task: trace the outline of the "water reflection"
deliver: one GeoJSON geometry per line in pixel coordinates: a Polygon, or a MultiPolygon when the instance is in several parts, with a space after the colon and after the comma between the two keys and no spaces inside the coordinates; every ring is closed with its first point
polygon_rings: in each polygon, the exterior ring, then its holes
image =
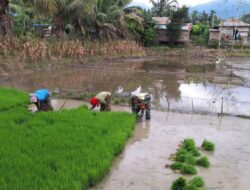
{"type": "Polygon", "coordinates": [[[250,108],[248,98],[250,94],[250,89],[245,87],[238,86],[242,84],[239,79],[231,76],[221,76],[214,74],[218,71],[213,72],[217,68],[213,66],[207,66],[206,72],[211,72],[213,73],[208,75],[202,74],[187,74],[185,70],[186,68],[185,64],[171,63],[166,64],[154,62],[141,62],[131,63],[109,64],[104,67],[101,65],[78,67],[72,67],[64,68],[52,71],[40,71],[23,74],[15,74],[1,81],[0,86],[6,86],[33,91],[38,88],[44,87],[48,88],[60,97],[87,99],[94,94],[100,91],[111,91],[116,96],[128,97],[130,93],[134,91],[143,92],[149,92],[152,96],[152,103],[155,108],[175,111],[190,112],[221,113],[222,97],[223,99],[223,113],[242,115],[248,115],[250,108]]]}

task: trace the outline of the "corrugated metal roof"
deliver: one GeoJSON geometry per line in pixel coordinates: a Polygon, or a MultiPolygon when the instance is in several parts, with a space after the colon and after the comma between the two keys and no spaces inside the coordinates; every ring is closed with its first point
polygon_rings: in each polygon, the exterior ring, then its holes
{"type": "Polygon", "coordinates": [[[243,26],[247,27],[250,27],[250,24],[244,22],[239,20],[240,19],[236,19],[232,18],[233,19],[229,19],[225,21],[222,22],[222,24],[221,22],[219,26],[228,27],[245,27],[243,26]]]}
{"type": "Polygon", "coordinates": [[[171,21],[169,17],[153,17],[153,19],[157,24],[161,25],[165,25],[170,23],[171,21]]]}

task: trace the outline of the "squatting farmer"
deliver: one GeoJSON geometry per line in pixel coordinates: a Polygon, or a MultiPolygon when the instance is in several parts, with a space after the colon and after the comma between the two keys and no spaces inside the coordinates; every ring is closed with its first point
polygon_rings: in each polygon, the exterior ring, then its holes
{"type": "Polygon", "coordinates": [[[53,109],[51,103],[50,97],[51,93],[46,89],[40,89],[36,91],[35,92],[30,94],[30,102],[35,104],[37,108],[38,111],[52,111],[53,109]]]}
{"type": "Polygon", "coordinates": [[[140,119],[141,119],[145,112],[146,119],[149,120],[151,119],[151,96],[147,93],[139,93],[139,94],[131,96],[131,104],[132,112],[136,114],[139,120],[140,119]]]}
{"type": "Polygon", "coordinates": [[[111,111],[110,100],[111,102],[111,94],[112,93],[108,92],[103,91],[103,92],[98,93],[96,96],[90,99],[90,104],[93,106],[89,109],[92,110],[95,108],[95,107],[100,105],[100,111],[102,112],[107,111],[111,111]]]}

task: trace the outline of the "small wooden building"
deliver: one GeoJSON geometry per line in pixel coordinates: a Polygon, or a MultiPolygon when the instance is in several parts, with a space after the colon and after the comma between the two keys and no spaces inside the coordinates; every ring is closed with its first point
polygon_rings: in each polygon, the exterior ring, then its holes
{"type": "Polygon", "coordinates": [[[210,35],[209,40],[212,41],[219,41],[221,37],[222,44],[225,43],[234,41],[242,43],[243,45],[247,45],[248,44],[248,40],[250,28],[250,24],[243,22],[238,19],[229,19],[225,21],[224,21],[217,26],[216,26],[212,29],[210,29],[210,35]]]}
{"type": "MultiPolygon", "coordinates": [[[[167,25],[171,23],[171,21],[169,17],[153,17],[153,19],[156,23],[157,34],[155,40],[156,43],[165,43],[170,41],[168,36],[167,35],[167,25]]],[[[190,42],[190,32],[192,28],[192,24],[190,23],[186,23],[182,25],[182,30],[179,39],[176,40],[177,43],[186,43],[190,42]]]]}

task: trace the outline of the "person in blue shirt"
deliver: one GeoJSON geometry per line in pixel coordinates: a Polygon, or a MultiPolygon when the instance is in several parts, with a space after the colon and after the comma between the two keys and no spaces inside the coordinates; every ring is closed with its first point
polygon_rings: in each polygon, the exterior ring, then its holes
{"type": "Polygon", "coordinates": [[[51,103],[50,97],[51,93],[46,89],[39,89],[33,93],[30,94],[30,102],[35,104],[36,106],[38,111],[52,111],[53,109],[51,103]]]}

